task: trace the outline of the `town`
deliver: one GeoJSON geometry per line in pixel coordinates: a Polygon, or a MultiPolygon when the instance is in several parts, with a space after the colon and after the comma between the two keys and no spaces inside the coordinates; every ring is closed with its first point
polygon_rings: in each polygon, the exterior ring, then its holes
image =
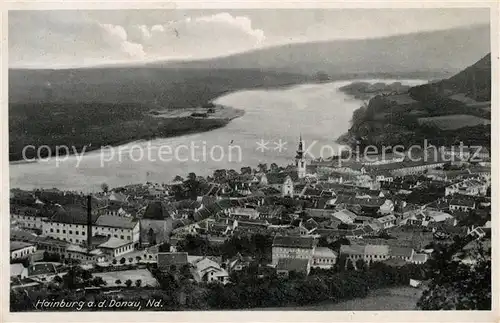
{"type": "MultiPolygon", "coordinates": [[[[151,310],[257,308],[311,304],[323,301],[335,302],[368,295],[371,290],[394,286],[410,286],[424,294],[418,304],[424,309],[432,274],[433,262],[449,261],[470,269],[490,258],[491,234],[491,167],[489,150],[483,147],[477,152],[444,148],[438,150],[453,160],[445,162],[443,158],[413,161],[404,156],[339,161],[334,158],[323,160],[307,160],[301,137],[295,157],[288,166],[259,164],[257,168],[243,167],[238,171],[220,169],[205,178],[190,172],[186,178],[165,179],[165,183],[145,183],[112,188],[103,182],[102,191],[91,193],[61,191],[56,189],[38,189],[31,191],[10,189],[10,250],[11,310],[44,310],[35,306],[40,299],[71,301],[104,299],[122,301],[161,299],[161,305],[151,310]],[[481,158],[472,160],[472,154],[481,158]]],[[[446,267],[441,264],[441,275],[446,275],[446,267]]],[[[67,308],[49,310],[72,310],[67,308]]]]}

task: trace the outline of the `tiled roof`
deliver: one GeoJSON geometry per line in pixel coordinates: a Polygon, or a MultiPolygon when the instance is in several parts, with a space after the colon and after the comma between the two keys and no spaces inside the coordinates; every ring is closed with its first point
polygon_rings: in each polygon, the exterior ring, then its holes
{"type": "Polygon", "coordinates": [[[390,255],[396,257],[411,257],[413,252],[413,250],[412,248],[402,247],[391,246],[390,249],[390,255]]]}
{"type": "Polygon", "coordinates": [[[172,209],[173,208],[167,207],[167,204],[161,201],[157,201],[150,203],[146,208],[145,212],[143,216],[144,219],[161,220],[171,217],[171,213],[172,209]]]}
{"type": "Polygon", "coordinates": [[[336,257],[337,255],[334,251],[329,248],[325,247],[318,247],[314,249],[313,257],[336,257]]]}
{"type": "Polygon", "coordinates": [[[29,247],[34,245],[31,243],[27,243],[29,242],[11,240],[10,243],[10,250],[11,252],[17,250],[29,247]]]}
{"type": "Polygon", "coordinates": [[[311,249],[315,246],[316,242],[314,238],[307,237],[285,236],[275,236],[275,237],[273,241],[273,247],[281,247],[298,248],[302,248],[311,249]]]}
{"type": "MultiPolygon", "coordinates": [[[[75,206],[64,206],[63,208],[59,208],[55,213],[50,219],[51,222],[54,222],[70,224],[78,224],[83,225],[87,224],[87,211],[83,207],[75,206]]],[[[92,214],[92,223],[94,223],[99,216],[95,214],[92,214]]]]}
{"type": "Polygon", "coordinates": [[[103,248],[114,249],[130,244],[130,242],[127,242],[123,240],[117,238],[111,237],[109,240],[99,245],[99,248],[103,248]]]}
{"type": "Polygon", "coordinates": [[[117,228],[131,229],[135,227],[138,223],[138,222],[131,218],[126,217],[122,217],[107,215],[102,215],[97,219],[96,224],[98,226],[103,226],[117,228]]]}

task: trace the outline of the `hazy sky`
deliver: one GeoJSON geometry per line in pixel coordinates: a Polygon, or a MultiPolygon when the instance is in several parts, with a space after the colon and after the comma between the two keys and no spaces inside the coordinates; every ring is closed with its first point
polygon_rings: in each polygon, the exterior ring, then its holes
{"type": "Polygon", "coordinates": [[[86,66],[106,63],[144,61],[175,58],[186,59],[213,57],[284,43],[350,38],[366,38],[479,24],[489,24],[489,9],[309,9],[260,9],[242,10],[149,10],[81,11],[9,11],[9,66],[14,67],[86,66]]]}

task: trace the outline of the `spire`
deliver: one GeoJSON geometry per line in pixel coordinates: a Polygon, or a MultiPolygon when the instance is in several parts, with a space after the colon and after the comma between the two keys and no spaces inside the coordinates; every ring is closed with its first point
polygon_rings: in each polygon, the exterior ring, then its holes
{"type": "Polygon", "coordinates": [[[297,153],[296,159],[302,159],[303,157],[303,143],[301,134],[300,133],[299,142],[297,153]]]}

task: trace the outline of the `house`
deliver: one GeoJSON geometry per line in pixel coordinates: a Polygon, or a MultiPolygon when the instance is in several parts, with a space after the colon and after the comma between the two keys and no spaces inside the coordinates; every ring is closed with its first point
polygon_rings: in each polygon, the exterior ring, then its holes
{"type": "Polygon", "coordinates": [[[11,280],[14,279],[22,279],[26,278],[28,273],[26,268],[20,263],[13,263],[15,264],[10,264],[10,276],[11,280]]]}
{"type": "Polygon", "coordinates": [[[276,266],[280,258],[284,258],[303,259],[311,260],[313,256],[314,251],[316,247],[317,243],[316,239],[311,237],[289,236],[284,236],[276,235],[273,241],[272,248],[272,265],[276,266]]]}
{"type": "Polygon", "coordinates": [[[386,199],[384,203],[379,207],[379,213],[382,214],[391,214],[393,213],[395,208],[394,203],[390,200],[386,199]]]}
{"type": "Polygon", "coordinates": [[[313,254],[312,263],[312,267],[316,267],[326,269],[332,268],[335,264],[337,259],[337,254],[332,250],[326,247],[316,247],[313,254]]]}
{"type": "Polygon", "coordinates": [[[10,258],[11,260],[18,259],[29,258],[30,255],[36,252],[37,248],[34,244],[28,242],[12,240],[10,242],[10,258]]]}
{"type": "Polygon", "coordinates": [[[413,248],[402,247],[382,244],[383,245],[368,244],[364,245],[354,244],[349,245],[342,245],[339,252],[355,264],[359,259],[363,260],[368,264],[375,261],[385,261],[391,259],[398,259],[403,260],[409,263],[420,263],[427,261],[427,255],[419,254],[416,253],[413,248]]]}
{"type": "Polygon", "coordinates": [[[226,267],[229,272],[238,271],[240,271],[249,266],[251,265],[252,259],[251,257],[244,257],[239,252],[236,256],[228,260],[227,263],[226,267]]]}
{"type": "Polygon", "coordinates": [[[333,217],[339,220],[343,223],[348,224],[352,224],[356,218],[357,216],[356,214],[346,209],[341,210],[333,214],[333,217]]]}
{"type": "Polygon", "coordinates": [[[375,221],[380,225],[381,229],[387,229],[396,225],[396,217],[393,215],[387,215],[376,219],[375,221]]]}
{"type": "Polygon", "coordinates": [[[108,255],[111,259],[112,258],[118,257],[131,252],[134,250],[134,246],[132,242],[128,242],[124,240],[113,237],[109,237],[107,241],[103,243],[98,245],[98,248],[102,250],[104,254],[108,255]]]}
{"type": "Polygon", "coordinates": [[[43,221],[48,218],[48,212],[45,212],[40,209],[35,207],[25,206],[21,206],[11,205],[10,209],[11,219],[17,223],[19,227],[23,228],[32,229],[38,229],[42,230],[43,221]]]}
{"type": "Polygon", "coordinates": [[[306,276],[309,274],[311,266],[310,264],[310,260],[306,259],[281,258],[280,258],[277,263],[276,268],[277,275],[283,277],[288,277],[291,272],[295,272],[303,274],[306,276]]]}
{"type": "Polygon", "coordinates": [[[157,257],[157,264],[159,270],[166,271],[170,271],[173,265],[177,269],[179,269],[185,265],[188,265],[188,252],[158,252],[157,257]]]}
{"type": "Polygon", "coordinates": [[[468,179],[461,182],[450,185],[445,188],[445,196],[457,194],[472,196],[484,196],[486,195],[489,184],[488,182],[476,179],[468,179]]]}
{"type": "Polygon", "coordinates": [[[57,271],[55,265],[47,262],[48,263],[38,263],[30,265],[27,269],[27,273],[26,277],[29,278],[36,278],[42,280],[48,281],[52,278],[57,274],[57,271]]]}
{"type": "Polygon", "coordinates": [[[228,272],[219,265],[219,263],[207,257],[203,257],[199,258],[196,258],[190,262],[192,266],[191,272],[194,278],[198,282],[204,282],[209,283],[216,282],[220,283],[225,284],[229,282],[229,276],[228,272]]]}
{"type": "Polygon", "coordinates": [[[472,210],[476,208],[476,205],[474,201],[469,199],[459,198],[453,198],[449,203],[449,209],[452,211],[468,211],[472,210]]]}

